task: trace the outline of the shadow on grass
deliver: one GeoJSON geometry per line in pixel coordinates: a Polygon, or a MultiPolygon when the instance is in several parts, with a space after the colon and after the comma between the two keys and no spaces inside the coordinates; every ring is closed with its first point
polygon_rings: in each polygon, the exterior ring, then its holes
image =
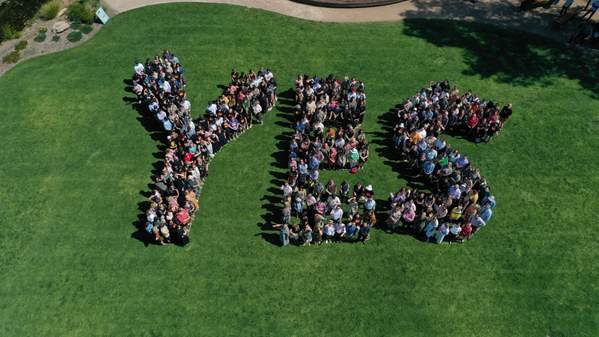
{"type": "MultiPolygon", "coordinates": [[[[398,173],[398,177],[407,181],[407,186],[417,192],[423,192],[432,193],[436,195],[440,193],[437,186],[431,184],[429,180],[424,179],[422,175],[399,156],[399,150],[395,149],[393,142],[394,128],[398,120],[397,111],[401,108],[403,104],[398,104],[377,118],[380,125],[380,131],[374,132],[374,136],[373,143],[378,145],[376,150],[379,157],[384,159],[385,164],[391,166],[394,171],[398,173]]],[[[390,207],[390,200],[388,199],[376,199],[377,209],[378,228],[388,233],[395,233],[413,236],[416,240],[425,241],[420,233],[415,233],[401,229],[395,232],[388,229],[385,222],[387,218],[390,207]]],[[[460,132],[454,131],[441,134],[441,136],[446,135],[471,141],[475,141],[472,138],[463,136],[460,132]]],[[[402,186],[396,186],[397,191],[402,186]]],[[[448,146],[452,145],[447,142],[448,146]]]]}
{"type": "Polygon", "coordinates": [[[293,109],[293,92],[291,89],[278,95],[278,100],[276,110],[276,117],[283,121],[276,121],[275,125],[284,127],[286,131],[281,134],[276,136],[276,151],[271,155],[272,161],[270,165],[272,168],[269,172],[272,178],[270,182],[273,186],[267,189],[266,193],[260,200],[264,202],[262,206],[265,212],[262,216],[263,222],[256,224],[263,232],[258,234],[266,241],[274,245],[280,245],[278,233],[271,232],[276,229],[272,226],[282,218],[281,193],[279,187],[285,183],[287,179],[286,171],[288,167],[288,161],[289,141],[292,135],[292,128],[294,120],[292,115],[293,109]]]}
{"type": "MultiPolygon", "coordinates": [[[[448,47],[457,47],[464,50],[464,61],[468,68],[464,73],[470,76],[478,76],[485,78],[494,77],[500,82],[522,86],[539,85],[546,86],[551,84],[556,77],[564,77],[577,81],[587,92],[592,98],[599,98],[599,58],[592,52],[569,49],[563,45],[532,34],[524,34],[519,32],[477,23],[454,21],[415,19],[406,19],[404,23],[404,33],[409,36],[421,38],[437,46],[448,47]]],[[[448,9],[451,14],[453,9],[448,9]]]]}
{"type": "MultiPolygon", "coordinates": [[[[379,157],[384,160],[384,164],[388,165],[398,174],[396,178],[405,180],[409,188],[419,191],[434,192],[431,185],[430,187],[426,181],[421,178],[415,170],[400,158],[397,151],[394,147],[392,140],[397,119],[396,110],[402,105],[397,105],[378,117],[378,121],[380,126],[380,131],[373,132],[374,137],[372,142],[377,145],[376,150],[379,157]]],[[[382,199],[376,199],[377,209],[376,207],[377,224],[377,228],[381,231],[391,234],[395,233],[405,235],[410,235],[416,239],[423,241],[419,235],[400,229],[394,232],[388,229],[385,222],[387,218],[390,208],[390,201],[387,196],[378,196],[382,199]]],[[[400,186],[396,186],[397,191],[400,186]]]]}
{"type": "MultiPolygon", "coordinates": [[[[137,97],[125,96],[121,99],[125,104],[131,106],[132,110],[137,111],[138,115],[136,118],[148,133],[153,140],[161,142],[157,146],[157,151],[152,154],[158,160],[152,164],[152,168],[150,180],[154,181],[153,177],[159,175],[163,168],[163,160],[165,157],[167,145],[166,140],[167,133],[162,129],[157,120],[151,117],[146,107],[139,101],[137,97]]],[[[131,235],[131,237],[143,243],[146,247],[151,244],[155,244],[155,240],[145,231],[145,225],[146,213],[150,206],[150,202],[147,199],[151,194],[151,190],[155,188],[154,184],[150,183],[147,190],[142,190],[138,193],[145,198],[146,200],[138,203],[138,207],[139,213],[137,218],[131,225],[136,229],[131,235]]],[[[129,78],[122,81],[126,86],[124,90],[129,93],[132,93],[132,82],[129,78]]]]}

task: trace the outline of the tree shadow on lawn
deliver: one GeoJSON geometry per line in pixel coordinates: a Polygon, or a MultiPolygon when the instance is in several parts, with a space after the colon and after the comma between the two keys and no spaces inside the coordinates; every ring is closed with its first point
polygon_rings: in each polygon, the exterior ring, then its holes
{"type": "Polygon", "coordinates": [[[565,77],[577,81],[587,92],[593,98],[599,98],[599,59],[594,52],[569,49],[561,44],[539,36],[477,23],[445,20],[408,19],[404,20],[404,33],[409,36],[418,37],[440,47],[456,47],[464,50],[464,61],[468,68],[463,74],[485,78],[494,77],[500,82],[522,86],[527,86],[539,84],[546,86],[551,85],[554,77],[565,77]]]}

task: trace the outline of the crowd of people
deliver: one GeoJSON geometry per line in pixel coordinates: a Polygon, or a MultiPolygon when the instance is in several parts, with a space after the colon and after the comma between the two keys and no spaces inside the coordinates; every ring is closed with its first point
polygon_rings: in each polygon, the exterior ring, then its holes
{"type": "Polygon", "coordinates": [[[496,202],[486,181],[480,174],[479,170],[471,166],[469,158],[450,146],[440,135],[444,132],[452,132],[486,140],[499,131],[512,114],[512,105],[508,104],[502,107],[490,101],[484,101],[468,91],[461,95],[458,89],[449,85],[448,81],[435,83],[431,82],[429,86],[420,90],[397,110],[397,124],[394,129],[393,144],[402,161],[412,169],[429,185],[433,193],[420,192],[409,188],[403,188],[390,196],[390,211],[385,225],[392,230],[402,230],[435,242],[459,242],[470,239],[475,232],[485,226],[491,218],[496,202]]]}
{"type": "Polygon", "coordinates": [[[295,83],[294,134],[290,142],[289,183],[294,187],[298,181],[303,184],[308,180],[317,181],[319,176],[319,168],[338,169],[349,169],[353,174],[360,170],[369,158],[368,145],[364,131],[360,128],[366,108],[366,96],[364,90],[364,83],[353,78],[340,80],[330,74],[325,80],[317,76],[299,75],[295,83]]]}
{"type": "Polygon", "coordinates": [[[290,244],[303,245],[318,244],[336,242],[360,242],[365,243],[369,237],[370,230],[376,223],[376,203],[372,186],[358,183],[351,188],[348,182],[344,180],[339,187],[333,180],[329,180],[324,187],[318,180],[313,184],[298,184],[294,186],[287,182],[281,188],[283,196],[282,201],[284,207],[282,211],[282,222],[273,226],[280,229],[280,240],[283,247],[290,244]]]}
{"type": "Polygon", "coordinates": [[[398,146],[417,146],[414,144],[429,135],[437,137],[442,133],[452,133],[467,137],[477,142],[482,141],[487,141],[494,135],[500,132],[504,123],[512,114],[512,105],[508,104],[500,108],[497,104],[491,101],[483,101],[468,90],[462,96],[456,87],[451,88],[447,80],[439,83],[430,83],[429,88],[423,89],[410,98],[397,112],[399,120],[395,128],[394,143],[398,146]],[[403,142],[408,137],[412,142],[403,142]]]}
{"type": "Polygon", "coordinates": [[[263,114],[274,106],[276,99],[276,83],[272,71],[265,69],[255,72],[251,70],[246,73],[240,73],[235,70],[231,71],[231,81],[218,99],[209,103],[204,115],[196,120],[192,119],[192,108],[185,89],[185,71],[177,57],[167,49],[162,55],[149,59],[145,63],[135,62],[132,80],[132,90],[137,96],[142,113],[157,121],[164,133],[166,145],[165,155],[159,174],[153,177],[154,188],[149,198],[150,205],[146,212],[144,229],[150,236],[150,240],[160,244],[172,243],[187,244],[192,219],[198,208],[198,199],[208,172],[209,161],[217,151],[244,131],[250,128],[254,120],[261,122],[263,114]]]}
{"type": "Polygon", "coordinates": [[[319,180],[319,169],[347,169],[354,174],[368,161],[368,144],[365,134],[361,128],[366,108],[366,98],[364,83],[354,78],[337,79],[333,74],[324,79],[318,76],[298,75],[295,83],[293,135],[290,140],[287,182],[282,186],[283,200],[282,223],[274,227],[280,227],[280,238],[283,246],[291,243],[308,245],[335,242],[365,242],[368,238],[370,229],[376,222],[374,194],[370,185],[356,184],[351,191],[348,183],[344,180],[338,190],[336,183],[331,180],[324,187],[319,180]],[[298,221],[294,224],[289,223],[294,215],[298,221]],[[347,203],[345,212],[342,203],[347,203]]]}

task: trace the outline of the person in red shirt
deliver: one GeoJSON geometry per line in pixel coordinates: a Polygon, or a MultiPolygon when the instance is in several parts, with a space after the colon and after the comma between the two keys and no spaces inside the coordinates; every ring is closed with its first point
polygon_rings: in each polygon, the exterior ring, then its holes
{"type": "Polygon", "coordinates": [[[478,117],[476,113],[471,113],[470,118],[469,116],[467,124],[470,129],[472,129],[476,127],[479,121],[478,117]]]}
{"type": "Polygon", "coordinates": [[[471,224],[469,223],[466,224],[462,226],[461,235],[465,240],[469,240],[471,237],[473,229],[471,224]]]}

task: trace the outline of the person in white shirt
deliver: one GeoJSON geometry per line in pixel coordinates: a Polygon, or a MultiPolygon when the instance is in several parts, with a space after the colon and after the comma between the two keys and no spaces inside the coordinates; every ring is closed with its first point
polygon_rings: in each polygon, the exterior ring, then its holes
{"type": "Polygon", "coordinates": [[[449,232],[448,240],[451,244],[451,242],[458,241],[459,237],[459,233],[460,234],[462,230],[461,226],[457,224],[454,224],[450,227],[449,232]]]}
{"type": "Polygon", "coordinates": [[[211,101],[213,102],[210,102],[206,109],[206,110],[210,115],[215,116],[217,112],[217,106],[215,101],[211,101]]]}
{"type": "Polygon", "coordinates": [[[339,222],[335,224],[335,241],[338,242],[342,241],[346,233],[346,227],[344,223],[340,222],[339,222]]]}
{"type": "Polygon", "coordinates": [[[333,238],[335,234],[335,226],[334,228],[333,223],[330,219],[325,225],[323,229],[324,233],[324,241],[325,243],[329,243],[333,238]]]}
{"type": "Polygon", "coordinates": [[[252,109],[253,115],[260,124],[263,124],[262,113],[263,110],[261,105],[259,101],[257,100],[255,100],[252,106],[252,109]]]}
{"type": "Polygon", "coordinates": [[[169,93],[170,95],[171,91],[171,86],[169,82],[168,81],[164,81],[161,87],[165,93],[169,93]]]}
{"type": "Polygon", "coordinates": [[[281,186],[281,190],[283,191],[283,197],[285,201],[293,192],[293,189],[289,183],[285,183],[285,184],[281,186]]]}
{"type": "Polygon", "coordinates": [[[145,68],[143,64],[139,62],[137,62],[134,66],[134,70],[136,74],[141,76],[142,75],[144,74],[145,68]]]}
{"type": "Polygon", "coordinates": [[[340,198],[335,195],[331,196],[330,195],[327,199],[327,209],[332,210],[337,206],[341,204],[340,198]]]}
{"type": "Polygon", "coordinates": [[[343,210],[338,203],[331,211],[330,214],[332,220],[336,223],[337,223],[341,222],[343,214],[343,210]]]}

